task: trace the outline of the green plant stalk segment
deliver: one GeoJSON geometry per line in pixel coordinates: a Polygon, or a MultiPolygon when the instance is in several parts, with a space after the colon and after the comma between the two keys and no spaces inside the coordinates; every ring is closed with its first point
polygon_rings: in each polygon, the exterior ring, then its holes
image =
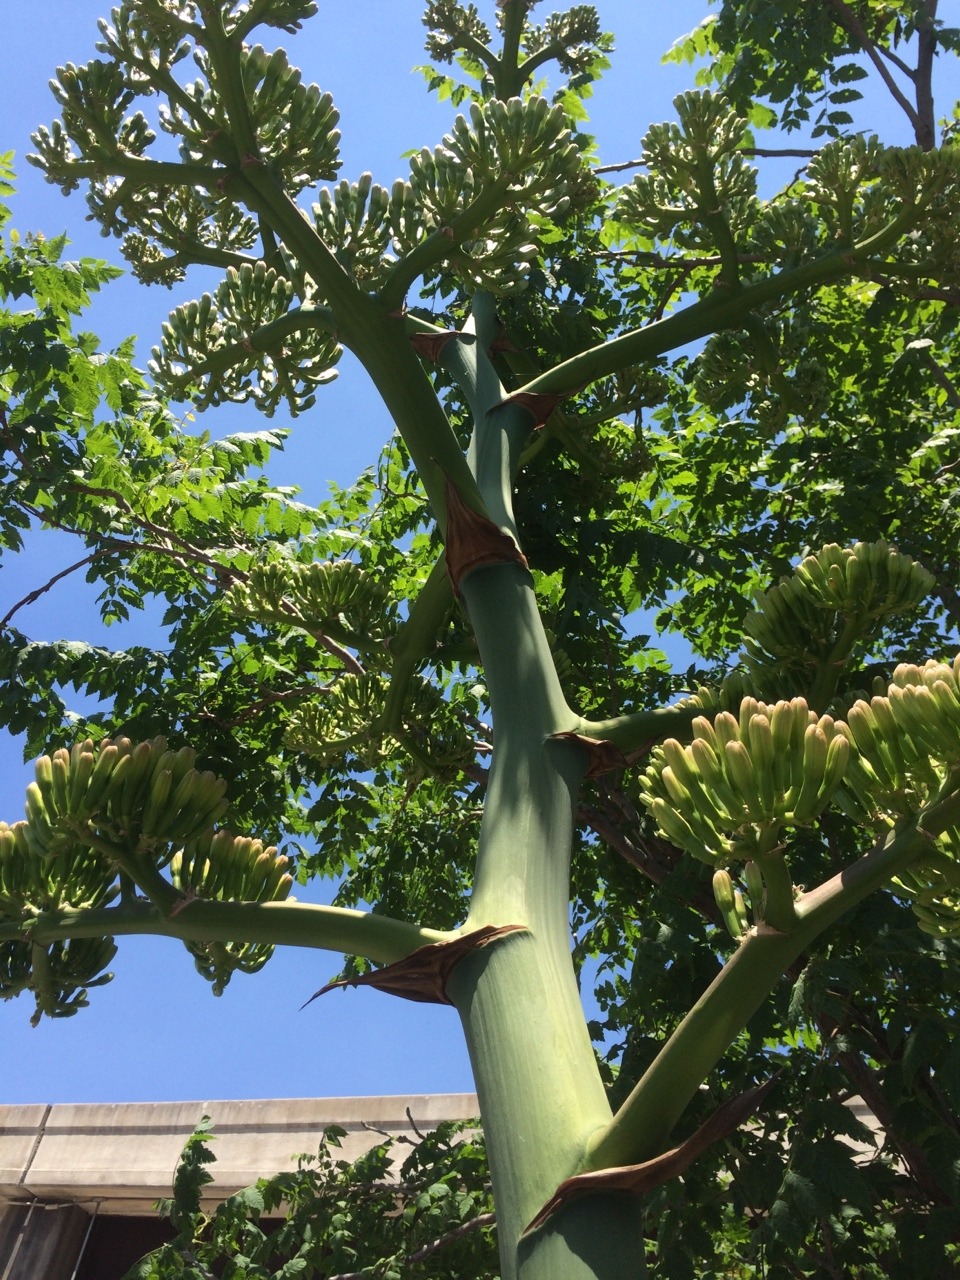
{"type": "Polygon", "coordinates": [[[576,792],[586,767],[586,755],[576,744],[549,741],[550,734],[573,727],[576,719],[563,698],[527,572],[513,563],[474,570],[461,586],[480,647],[494,718],[494,752],[478,854],[475,892],[466,930],[485,924],[523,924],[527,931],[478,950],[459,964],[447,988],[462,1017],[474,1069],[495,1188],[504,1280],[634,1280],[643,1264],[639,1206],[619,1194],[590,1198],[589,1213],[578,1205],[563,1210],[551,1224],[521,1241],[521,1232],[561,1182],[579,1168],[590,1134],[610,1122],[610,1111],[587,1030],[570,955],[569,874],[576,792]]]}
{"type": "MultiPolygon", "coordinates": [[[[282,902],[250,903],[194,899],[173,915],[165,914],[153,905],[142,902],[100,908],[47,910],[37,917],[31,929],[32,940],[45,943],[70,938],[150,934],[199,942],[234,941],[315,948],[362,956],[382,965],[402,959],[419,947],[458,936],[363,911],[290,901],[282,902]]],[[[21,939],[24,927],[17,921],[0,924],[0,942],[21,939]]]]}

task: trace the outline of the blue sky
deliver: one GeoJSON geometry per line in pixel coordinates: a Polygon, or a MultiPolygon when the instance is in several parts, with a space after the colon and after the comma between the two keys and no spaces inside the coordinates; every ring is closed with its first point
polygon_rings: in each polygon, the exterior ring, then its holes
{"type": "MultiPolygon", "coordinates": [[[[257,977],[236,976],[221,999],[214,999],[180,944],[158,939],[123,939],[115,963],[116,981],[92,993],[91,1006],[74,1018],[29,1027],[30,1007],[25,999],[0,1005],[0,1102],[109,1101],[459,1091],[473,1088],[469,1065],[454,1010],[396,1000],[370,991],[333,993],[301,1012],[300,1005],[338,967],[335,955],[280,951],[257,977]]],[[[412,67],[424,61],[420,3],[394,0],[321,0],[320,12],[296,38],[277,33],[307,77],[331,92],[341,113],[343,176],[353,178],[368,168],[384,186],[406,169],[401,153],[438,142],[451,121],[450,107],[430,97],[412,67]]],[[[50,236],[66,230],[74,244],[69,255],[119,258],[116,242],[103,240],[86,217],[81,193],[66,200],[24,161],[31,129],[56,115],[47,83],[59,63],[89,59],[107,0],[32,0],[29,5],[5,5],[0,61],[0,151],[15,150],[19,192],[13,203],[16,227],[50,236]]],[[[602,158],[608,163],[634,158],[648,123],[671,116],[671,98],[691,83],[690,70],[659,66],[660,54],[708,12],[700,0],[677,0],[668,6],[635,0],[598,0],[603,25],[618,36],[613,68],[596,90],[591,109],[602,158]]],[[[307,501],[322,498],[329,480],[347,482],[374,460],[391,427],[359,373],[344,359],[338,381],[322,391],[317,408],[297,423],[291,446],[271,473],[278,483],[299,483],[307,501]]],[[[196,293],[189,283],[172,291],[145,289],[128,277],[107,288],[83,323],[111,346],[132,332],[139,336],[138,359],[144,364],[168,309],[196,293]]],[[[36,639],[81,638],[118,647],[152,640],[149,616],[103,633],[82,583],[69,582],[18,614],[17,625],[36,639]]],[[[63,535],[41,535],[0,573],[0,612],[80,555],[63,535]]],[[[24,785],[31,776],[17,741],[1,742],[0,816],[11,822],[21,817],[24,785]]],[[[228,407],[205,415],[201,425],[216,434],[257,428],[256,416],[228,407]]]]}

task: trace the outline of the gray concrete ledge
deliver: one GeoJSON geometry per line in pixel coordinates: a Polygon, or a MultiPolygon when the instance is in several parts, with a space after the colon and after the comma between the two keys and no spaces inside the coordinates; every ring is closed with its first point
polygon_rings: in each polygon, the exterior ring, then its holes
{"type": "Polygon", "coordinates": [[[214,1122],[216,1163],[209,1167],[215,1179],[206,1190],[210,1201],[220,1200],[261,1177],[293,1168],[297,1154],[315,1154],[323,1129],[334,1124],[348,1131],[341,1147],[343,1158],[352,1160],[381,1141],[384,1133],[416,1140],[416,1129],[427,1131],[443,1120],[469,1120],[479,1113],[474,1093],[365,1098],[208,1101],[138,1104],[67,1104],[0,1107],[0,1202],[46,1201],[71,1202],[112,1214],[150,1213],[155,1200],[170,1195],[173,1174],[183,1143],[206,1113],[214,1122]]]}

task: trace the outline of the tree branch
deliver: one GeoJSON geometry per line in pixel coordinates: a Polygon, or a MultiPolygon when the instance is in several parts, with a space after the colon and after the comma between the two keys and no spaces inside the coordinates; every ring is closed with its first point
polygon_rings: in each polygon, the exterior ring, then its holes
{"type": "MultiPolygon", "coordinates": [[[[718,267],[722,265],[722,260],[718,254],[698,257],[670,256],[650,251],[640,250],[596,250],[592,256],[605,260],[630,260],[637,265],[654,269],[685,271],[705,267],[718,267]]],[[[738,254],[738,262],[742,264],[756,264],[773,265],[779,260],[774,254],[738,254]]]]}
{"type": "Polygon", "coordinates": [[[917,143],[927,151],[934,148],[936,140],[934,100],[932,90],[933,65],[937,50],[937,38],[935,22],[938,0],[927,0],[918,7],[923,16],[918,22],[918,55],[915,79],[917,110],[920,121],[920,127],[917,133],[917,143]]]}
{"type": "MultiPolygon", "coordinates": [[[[496,1215],[492,1212],[481,1214],[439,1237],[412,1253],[406,1256],[405,1263],[411,1265],[422,1261],[447,1245],[482,1227],[495,1225],[496,1215]]],[[[335,1276],[332,1280],[338,1280],[335,1276]]]]}
{"type": "Polygon", "coordinates": [[[917,111],[900,89],[880,56],[876,45],[870,37],[857,15],[844,0],[822,0],[826,5],[834,11],[838,22],[857,43],[874,65],[883,82],[894,99],[904,112],[912,125],[918,144],[923,145],[920,140],[923,129],[923,123],[917,111]]]}
{"type": "Polygon", "coordinates": [[[912,81],[916,81],[917,75],[916,69],[912,68],[891,49],[881,46],[877,46],[878,53],[899,70],[912,81]]]}
{"type": "MultiPolygon", "coordinates": [[[[126,551],[133,555],[143,552],[150,552],[167,557],[185,568],[191,562],[202,564],[218,572],[224,572],[224,565],[202,551],[186,547],[177,548],[145,542],[138,542],[65,524],[55,519],[48,511],[21,503],[22,510],[49,527],[86,539],[99,538],[103,544],[95,553],[98,557],[114,551],[126,551]]],[[[166,536],[166,531],[158,529],[159,536],[166,536]]],[[[137,524],[136,520],[131,516],[132,523],[137,524]]]]}
{"type": "Polygon", "coordinates": [[[950,406],[955,410],[960,410],[960,391],[928,347],[924,352],[924,360],[934,379],[944,391],[950,406]]]}
{"type": "Polygon", "coordinates": [[[578,820],[588,825],[601,840],[626,861],[644,874],[655,884],[661,884],[672,871],[677,858],[672,863],[660,854],[660,840],[636,842],[630,839],[612,818],[599,809],[588,805],[580,805],[577,815],[578,820]]]}
{"type": "Polygon", "coordinates": [[[272,706],[287,701],[315,696],[319,690],[313,685],[306,685],[267,694],[249,704],[242,712],[228,720],[216,715],[205,705],[200,707],[197,712],[197,718],[208,721],[225,730],[231,730],[272,706]]]}
{"type": "MultiPolygon", "coordinates": [[[[810,159],[818,155],[817,151],[812,149],[740,147],[735,150],[742,155],[760,158],[799,158],[810,159]]],[[[598,166],[593,169],[594,174],[601,174],[625,171],[631,169],[647,167],[647,161],[640,158],[627,161],[598,166]]]]}
{"type": "Polygon", "coordinates": [[[913,1178],[932,1203],[949,1204],[949,1200],[933,1175],[922,1148],[903,1133],[903,1123],[898,1124],[895,1111],[886,1098],[876,1073],[853,1047],[837,1051],[837,1062],[879,1122],[887,1141],[893,1144],[913,1178]]]}
{"type": "Polygon", "coordinates": [[[11,607],[0,621],[0,631],[5,629],[15,614],[25,607],[35,602],[44,594],[49,591],[61,580],[77,570],[91,563],[99,556],[105,554],[105,550],[100,549],[94,552],[53,576],[42,586],[30,592],[11,607]]]}

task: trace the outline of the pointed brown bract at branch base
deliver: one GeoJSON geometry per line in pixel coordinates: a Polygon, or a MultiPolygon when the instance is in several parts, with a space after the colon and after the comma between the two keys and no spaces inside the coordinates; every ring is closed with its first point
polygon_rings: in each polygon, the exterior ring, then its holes
{"type": "Polygon", "coordinates": [[[537,1229],[568,1202],[590,1194],[620,1190],[642,1197],[658,1186],[682,1174],[711,1144],[733,1132],[756,1112],[779,1076],[779,1070],[763,1084],[727,1101],[685,1142],[653,1159],[639,1164],[599,1170],[570,1178],[561,1183],[556,1192],[524,1230],[524,1236],[537,1229]]]}
{"type": "Polygon", "coordinates": [[[336,987],[370,985],[383,992],[419,1002],[452,1004],[446,993],[447,981],[459,962],[476,949],[487,946],[506,934],[525,930],[525,926],[516,924],[500,926],[487,925],[453,940],[429,944],[417,949],[402,959],[374,972],[349,979],[342,979],[328,984],[316,992],[300,1007],[304,1008],[315,999],[336,987]]]}
{"type": "Polygon", "coordinates": [[[516,392],[500,402],[498,408],[511,404],[519,405],[530,413],[534,421],[534,431],[542,428],[554,410],[570,393],[559,394],[555,393],[536,393],[516,392]]]}
{"type": "Polygon", "coordinates": [[[491,355],[501,352],[512,352],[516,353],[522,350],[506,333],[503,333],[491,343],[488,350],[491,355]]]}
{"type": "Polygon", "coordinates": [[[484,565],[516,563],[527,569],[527,561],[511,537],[503,532],[487,517],[467,506],[450,480],[446,478],[445,491],[447,522],[445,548],[445,563],[454,591],[459,594],[461,581],[472,570],[484,565]]]}
{"type": "Polygon", "coordinates": [[[552,740],[566,740],[575,742],[587,751],[590,761],[585,777],[597,777],[616,770],[622,770],[647,755],[655,744],[654,739],[625,754],[611,742],[605,739],[597,739],[571,731],[564,731],[550,735],[552,740]]]}
{"type": "Polygon", "coordinates": [[[450,330],[440,333],[417,333],[410,335],[409,341],[420,355],[434,363],[438,362],[443,351],[449,342],[461,336],[459,330],[450,330]]]}

